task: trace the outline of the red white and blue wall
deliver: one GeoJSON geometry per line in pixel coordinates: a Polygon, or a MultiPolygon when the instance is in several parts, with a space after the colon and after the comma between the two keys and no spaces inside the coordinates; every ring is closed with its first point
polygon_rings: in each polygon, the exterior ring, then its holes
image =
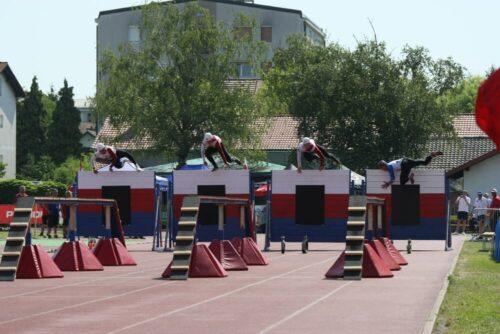
{"type": "MultiPolygon", "coordinates": [[[[125,236],[153,236],[155,227],[155,173],[152,171],[130,171],[116,170],[112,172],[101,170],[98,175],[91,172],[83,171],[78,172],[77,181],[77,196],[80,198],[108,198],[116,200],[120,211],[120,215],[125,236]]],[[[77,216],[77,235],[82,236],[105,236],[106,234],[104,223],[104,216],[101,206],[79,206],[77,216]]]]}
{"type": "Polygon", "coordinates": [[[282,236],[288,241],[302,241],[305,235],[312,242],[336,242],[345,240],[348,214],[350,170],[303,170],[301,174],[294,170],[272,171],[271,200],[271,222],[269,228],[269,240],[274,241],[280,241],[282,236]]]}
{"type": "MultiPolygon", "coordinates": [[[[173,173],[173,202],[174,218],[173,231],[174,239],[177,232],[177,226],[180,218],[183,199],[186,196],[204,195],[209,196],[222,196],[236,198],[250,199],[250,175],[248,170],[225,170],[221,169],[216,171],[206,170],[175,170],[173,173]]],[[[219,232],[217,223],[218,221],[218,214],[217,207],[213,204],[201,204],[198,216],[198,223],[196,229],[196,238],[200,241],[210,241],[214,239],[240,237],[249,236],[250,231],[249,228],[250,221],[247,216],[245,227],[240,226],[240,207],[235,205],[226,205],[224,209],[224,226],[223,237],[219,232]]]]}
{"type": "Polygon", "coordinates": [[[447,202],[448,194],[445,170],[416,169],[413,171],[415,175],[415,184],[408,183],[402,187],[399,183],[399,173],[396,173],[396,182],[386,189],[382,189],[383,182],[389,180],[388,172],[377,170],[366,170],[367,189],[366,196],[385,198],[385,213],[384,234],[393,239],[441,240],[446,240],[447,228],[447,202]]]}

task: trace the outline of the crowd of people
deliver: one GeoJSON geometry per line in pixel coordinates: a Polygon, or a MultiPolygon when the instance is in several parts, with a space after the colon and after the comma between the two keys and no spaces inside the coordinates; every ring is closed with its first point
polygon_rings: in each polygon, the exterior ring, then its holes
{"type": "Polygon", "coordinates": [[[477,196],[473,203],[466,190],[463,191],[461,195],[457,197],[455,203],[457,206],[457,221],[456,228],[453,234],[465,234],[468,227],[474,232],[478,234],[480,239],[482,234],[487,231],[495,231],[496,225],[500,217],[500,197],[498,196],[497,189],[494,188],[490,190],[491,195],[491,199],[488,193],[477,192],[477,196]]]}

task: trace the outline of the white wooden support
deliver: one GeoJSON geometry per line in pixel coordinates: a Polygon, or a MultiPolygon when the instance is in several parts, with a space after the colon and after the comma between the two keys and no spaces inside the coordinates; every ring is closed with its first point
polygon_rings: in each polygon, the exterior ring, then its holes
{"type": "Polygon", "coordinates": [[[382,210],[383,206],[381,205],[377,205],[377,222],[376,229],[381,229],[383,228],[382,215],[382,210]]]}
{"type": "Polygon", "coordinates": [[[373,220],[374,217],[373,212],[373,205],[369,204],[367,204],[367,223],[367,230],[372,231],[374,227],[373,220]]]}
{"type": "Polygon", "coordinates": [[[245,228],[245,206],[241,205],[240,208],[240,227],[241,229],[245,228]]]}
{"type": "Polygon", "coordinates": [[[110,212],[111,210],[110,206],[105,206],[105,226],[106,230],[110,230],[111,228],[111,216],[110,212]]]}
{"type": "Polygon", "coordinates": [[[76,231],[76,212],[77,206],[73,205],[72,204],[69,208],[69,226],[69,231],[76,231]]]}
{"type": "Polygon", "coordinates": [[[223,231],[224,229],[224,205],[218,205],[218,229],[219,231],[223,231]]]}

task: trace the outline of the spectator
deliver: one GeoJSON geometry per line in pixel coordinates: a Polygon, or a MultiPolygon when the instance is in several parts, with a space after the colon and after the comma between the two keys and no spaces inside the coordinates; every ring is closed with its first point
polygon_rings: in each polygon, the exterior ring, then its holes
{"type": "Polygon", "coordinates": [[[477,222],[479,227],[478,231],[480,235],[484,233],[486,208],[487,209],[489,205],[489,203],[488,199],[484,198],[482,193],[478,191],[474,204],[473,209],[475,209],[475,213],[477,222]]]}
{"type": "MultiPolygon", "coordinates": [[[[42,221],[40,233],[39,237],[44,237],[44,232],[47,227],[48,229],[49,213],[49,212],[47,204],[40,204],[39,207],[41,208],[42,214],[42,221]]],[[[51,192],[50,188],[45,195],[50,196],[51,192]]]]}
{"type": "Polygon", "coordinates": [[[466,190],[464,190],[462,194],[457,198],[456,203],[458,206],[458,219],[456,229],[454,234],[458,234],[460,233],[464,235],[465,235],[466,224],[467,224],[471,201],[466,190]],[[461,228],[461,233],[460,231],[461,228]]]}
{"type": "MultiPolygon", "coordinates": [[[[497,191],[494,187],[491,191],[491,195],[492,195],[491,201],[490,208],[495,209],[500,209],[500,197],[497,196],[497,191]]],[[[500,211],[496,210],[493,210],[491,216],[491,229],[494,233],[496,226],[496,225],[500,215],[500,211]]]]}
{"type": "MultiPolygon", "coordinates": [[[[65,240],[68,236],[69,217],[70,215],[70,205],[64,204],[60,206],[61,208],[61,215],[63,219],[63,237],[65,240]]],[[[72,192],[68,190],[65,194],[65,197],[68,198],[72,197],[72,192]]]]}
{"type": "Polygon", "coordinates": [[[18,203],[17,202],[18,198],[22,197],[26,197],[30,196],[26,193],[26,189],[25,186],[20,186],[19,189],[19,191],[15,196],[13,203],[14,205],[18,203]]]}
{"type": "MultiPolygon", "coordinates": [[[[54,230],[54,237],[58,239],[57,231],[57,227],[59,223],[59,215],[60,213],[59,204],[48,204],[47,207],[49,212],[48,225],[48,229],[47,233],[48,239],[52,237],[51,233],[52,227],[54,230]]],[[[56,189],[52,189],[51,194],[50,192],[50,197],[58,197],[58,192],[56,189]]]]}

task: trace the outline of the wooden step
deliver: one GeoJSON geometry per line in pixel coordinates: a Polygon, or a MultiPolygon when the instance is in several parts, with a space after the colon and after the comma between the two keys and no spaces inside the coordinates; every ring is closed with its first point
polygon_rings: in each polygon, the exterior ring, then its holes
{"type": "Polygon", "coordinates": [[[366,211],[366,207],[348,207],[348,211],[358,211],[358,212],[362,211],[366,211]]]}
{"type": "Polygon", "coordinates": [[[347,235],[346,238],[347,241],[361,241],[365,239],[364,236],[355,236],[347,235]]]}
{"type": "Polygon", "coordinates": [[[172,265],[171,268],[171,270],[187,270],[189,269],[189,265],[172,265]]]}
{"type": "Polygon", "coordinates": [[[358,271],[362,270],[362,266],[344,266],[344,271],[358,271]]]}
{"type": "Polygon", "coordinates": [[[32,212],[32,208],[15,208],[14,211],[14,213],[30,213],[32,212]]]}
{"type": "Polygon", "coordinates": [[[199,208],[197,207],[181,207],[181,212],[198,212],[199,210],[199,208]]]}
{"type": "Polygon", "coordinates": [[[176,255],[191,255],[192,251],[190,250],[182,251],[178,251],[174,250],[173,253],[174,257],[176,255]]]}
{"type": "Polygon", "coordinates": [[[13,227],[28,227],[29,223],[28,222],[24,223],[20,222],[13,222],[8,226],[13,227]]]}
{"type": "Polygon", "coordinates": [[[348,221],[347,224],[347,226],[363,226],[365,225],[365,221],[348,221]]]}
{"type": "Polygon", "coordinates": [[[4,252],[3,251],[2,256],[20,256],[21,252],[4,252]]]}
{"type": "Polygon", "coordinates": [[[179,221],[178,226],[194,226],[196,225],[196,221],[179,221]]]}
{"type": "Polygon", "coordinates": [[[17,271],[17,268],[15,267],[0,267],[0,271],[17,271]]]}
{"type": "Polygon", "coordinates": [[[6,239],[6,241],[24,241],[25,239],[25,237],[11,237],[7,236],[6,239]]]}
{"type": "Polygon", "coordinates": [[[181,241],[185,241],[194,240],[194,236],[177,236],[176,238],[176,242],[177,240],[181,241]]]}
{"type": "Polygon", "coordinates": [[[357,251],[359,250],[346,250],[345,252],[345,256],[346,255],[362,256],[363,255],[363,251],[361,250],[357,251]]]}

